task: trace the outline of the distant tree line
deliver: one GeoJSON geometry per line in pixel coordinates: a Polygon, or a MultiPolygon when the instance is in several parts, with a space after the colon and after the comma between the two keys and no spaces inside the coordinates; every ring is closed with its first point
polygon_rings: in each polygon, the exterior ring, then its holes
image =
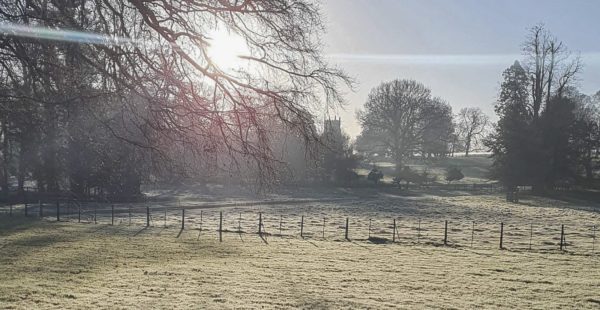
{"type": "Polygon", "coordinates": [[[452,108],[449,103],[440,98],[432,97],[431,90],[419,82],[412,80],[395,80],[390,82],[386,82],[374,88],[369,95],[364,110],[360,111],[358,116],[363,129],[356,143],[359,151],[371,154],[375,153],[392,157],[397,167],[401,168],[407,159],[418,155],[424,158],[441,158],[452,155],[456,152],[464,151],[466,156],[477,146],[481,145],[482,138],[488,133],[489,125],[489,119],[480,108],[463,108],[457,115],[453,115],[452,108]]]}
{"type": "MultiPolygon", "coordinates": [[[[496,124],[491,124],[489,117],[479,108],[464,108],[454,116],[450,105],[440,98],[433,97],[427,87],[415,80],[396,80],[384,83],[372,89],[363,109],[357,114],[362,126],[362,131],[356,142],[356,149],[363,154],[390,157],[396,165],[396,180],[418,180],[415,173],[406,166],[407,159],[418,156],[422,158],[439,158],[463,151],[466,157],[475,149],[484,148],[492,153],[493,165],[490,176],[501,181],[510,189],[520,185],[531,185],[537,192],[582,183],[593,184],[600,154],[600,92],[590,96],[580,93],[575,83],[582,68],[581,58],[572,55],[563,44],[542,26],[533,27],[524,45],[524,65],[517,61],[503,73],[503,79],[495,110],[499,119],[496,124]]],[[[463,178],[457,169],[448,170],[448,181],[463,178]]]]}

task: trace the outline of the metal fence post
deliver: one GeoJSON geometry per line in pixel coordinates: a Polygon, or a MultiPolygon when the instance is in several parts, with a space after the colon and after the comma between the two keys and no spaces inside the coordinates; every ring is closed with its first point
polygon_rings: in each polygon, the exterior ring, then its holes
{"type": "Polygon", "coordinates": [[[279,231],[280,238],[282,235],[282,221],[283,217],[284,216],[280,215],[279,231]]]}
{"type": "Polygon", "coordinates": [[[345,239],[348,240],[349,240],[349,219],[347,216],[346,220],[345,231],[345,239]]]}
{"type": "Polygon", "coordinates": [[[447,236],[448,222],[449,221],[445,220],[444,236],[444,245],[447,245],[447,236]]]}
{"type": "Polygon", "coordinates": [[[533,223],[530,223],[530,231],[529,246],[529,250],[533,249],[532,248],[532,244],[533,228],[533,223]]]}
{"type": "Polygon", "coordinates": [[[417,235],[417,243],[420,243],[420,231],[421,223],[421,219],[418,219],[417,235]]]}
{"type": "Polygon", "coordinates": [[[564,232],[564,224],[562,224],[561,227],[560,245],[560,250],[563,251],[564,245],[565,247],[564,232]]]}
{"type": "Polygon", "coordinates": [[[394,217],[393,222],[393,231],[392,242],[395,242],[396,240],[396,220],[394,217]]]}
{"type": "Polygon", "coordinates": [[[592,256],[595,252],[595,247],[596,231],[596,225],[593,226],[592,247],[592,256]]]}
{"type": "Polygon", "coordinates": [[[474,237],[475,221],[473,221],[472,224],[472,232],[471,245],[470,243],[471,248],[473,247],[474,237]]]}
{"type": "Polygon", "coordinates": [[[503,238],[504,224],[505,223],[501,222],[500,234],[500,238],[499,249],[503,250],[503,238]]]}
{"type": "Polygon", "coordinates": [[[181,222],[182,220],[181,230],[183,230],[185,226],[185,209],[182,209],[182,218],[181,222]]]}
{"type": "Polygon", "coordinates": [[[222,242],[222,227],[223,219],[223,215],[222,211],[220,211],[219,226],[219,241],[222,242]]]}

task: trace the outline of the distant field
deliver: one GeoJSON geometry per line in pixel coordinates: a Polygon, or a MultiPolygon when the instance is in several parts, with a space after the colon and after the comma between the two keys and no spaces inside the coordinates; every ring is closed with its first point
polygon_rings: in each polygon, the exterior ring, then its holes
{"type": "MultiPolygon", "coordinates": [[[[412,159],[406,164],[416,171],[422,171],[426,168],[430,174],[437,176],[437,182],[445,182],[445,174],[448,167],[456,167],[460,168],[465,176],[465,178],[453,183],[486,183],[491,181],[488,175],[492,160],[488,155],[477,154],[467,157],[459,156],[427,161],[418,159],[412,159]]],[[[384,181],[391,182],[395,172],[395,165],[388,161],[376,161],[371,163],[364,163],[358,171],[359,175],[366,175],[372,167],[374,165],[384,172],[384,181]]]]}
{"type": "Polygon", "coordinates": [[[1,216],[0,221],[0,308],[123,308],[297,308],[518,308],[598,308],[600,304],[600,255],[592,253],[592,236],[589,227],[600,222],[597,204],[525,197],[521,205],[508,204],[495,195],[469,196],[465,195],[401,197],[383,193],[347,193],[353,200],[346,202],[309,203],[283,206],[238,207],[204,210],[203,231],[199,231],[199,210],[189,210],[186,229],[180,235],[177,213],[169,214],[167,230],[163,228],[158,214],[151,228],[143,229],[142,219],[137,217],[131,226],[121,220],[114,226],[107,225],[106,213],[99,225],[29,220],[1,216]],[[373,220],[372,236],[390,239],[390,219],[399,218],[401,237],[398,244],[375,244],[368,241],[368,218],[373,220]],[[219,243],[215,230],[219,211],[225,212],[225,229],[236,230],[238,213],[242,212],[244,234],[225,233],[223,242],[219,243]],[[267,232],[276,233],[279,219],[284,218],[284,237],[266,236],[264,241],[255,233],[258,210],[264,213],[267,232]],[[567,224],[569,251],[561,254],[557,248],[560,223],[567,224]],[[498,250],[498,226],[499,221],[507,222],[506,250],[498,250]],[[450,220],[450,247],[440,246],[444,219],[450,220]],[[351,242],[343,240],[343,220],[346,216],[351,218],[351,242]],[[529,223],[536,223],[533,251],[527,250],[529,223]],[[299,237],[299,215],[306,215],[305,240],[299,237]],[[415,227],[418,219],[423,220],[423,239],[417,244],[415,227]],[[477,222],[474,247],[470,247],[472,220],[477,222]],[[322,238],[322,217],[327,218],[326,235],[322,238]]]}

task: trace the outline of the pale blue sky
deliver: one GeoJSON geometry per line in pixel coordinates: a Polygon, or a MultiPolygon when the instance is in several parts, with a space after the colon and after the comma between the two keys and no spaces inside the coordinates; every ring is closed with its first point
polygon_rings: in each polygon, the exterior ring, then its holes
{"type": "Polygon", "coordinates": [[[361,132],[354,112],[363,105],[370,89],[381,82],[397,78],[409,78],[418,80],[431,88],[434,96],[439,96],[450,102],[456,113],[463,106],[481,106],[488,114],[493,114],[492,107],[498,92],[502,71],[517,59],[521,58],[521,45],[527,33],[527,29],[541,22],[573,51],[581,53],[585,67],[578,84],[583,92],[592,93],[600,90],[600,1],[594,0],[557,1],[511,0],[500,1],[488,0],[323,0],[323,9],[327,19],[328,33],[325,39],[326,51],[332,62],[343,68],[359,82],[356,92],[347,94],[348,104],[344,110],[339,111],[344,129],[353,137],[361,132]]]}

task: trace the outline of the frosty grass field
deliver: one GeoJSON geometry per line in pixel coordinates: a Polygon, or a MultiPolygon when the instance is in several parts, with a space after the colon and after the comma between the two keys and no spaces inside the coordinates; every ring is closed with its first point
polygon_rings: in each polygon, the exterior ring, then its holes
{"type": "MultiPolygon", "coordinates": [[[[600,244],[594,244],[593,225],[600,225],[598,204],[525,196],[519,205],[505,203],[500,194],[470,195],[466,193],[403,196],[366,190],[362,192],[313,195],[316,199],[309,202],[186,210],[186,230],[180,231],[180,214],[178,210],[169,211],[166,229],[160,202],[152,206],[152,227],[144,228],[145,216],[134,213],[131,226],[125,212],[118,213],[115,225],[110,225],[110,215],[101,214],[98,224],[77,222],[68,216],[59,224],[49,217],[42,221],[1,215],[0,236],[0,309],[113,307],[150,308],[424,308],[600,308],[600,244]],[[267,234],[261,237],[257,235],[258,212],[262,212],[267,234]],[[559,252],[560,227],[565,224],[567,251],[559,252]],[[219,242],[217,230],[219,212],[224,212],[223,242],[219,242]],[[500,221],[505,223],[504,250],[498,249],[500,221]],[[442,246],[444,223],[449,220],[448,246],[442,246]],[[391,243],[394,217],[398,224],[396,243],[391,243]],[[349,218],[349,241],[344,239],[345,217],[349,218]],[[299,237],[301,215],[305,216],[303,238],[299,237]],[[369,222],[373,239],[369,241],[369,222]],[[278,236],[281,221],[283,236],[278,236]]],[[[191,204],[191,200],[183,199],[182,205],[191,204]]],[[[116,206],[121,212],[127,206],[116,206]]]]}

